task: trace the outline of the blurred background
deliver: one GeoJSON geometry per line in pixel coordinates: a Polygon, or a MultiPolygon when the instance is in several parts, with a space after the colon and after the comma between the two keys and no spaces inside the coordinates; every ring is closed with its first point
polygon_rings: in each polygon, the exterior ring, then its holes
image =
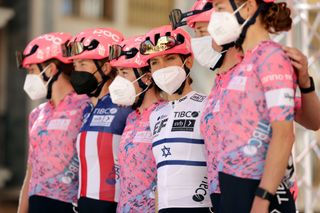
{"type": "MultiPolygon", "coordinates": [[[[62,31],[69,32],[74,34],[86,28],[103,27],[113,27],[121,31],[126,37],[144,33],[152,28],[169,23],[168,14],[174,8],[179,8],[185,11],[190,9],[195,0],[54,0],[0,0],[0,213],[16,212],[20,187],[24,178],[28,143],[27,138],[27,120],[30,110],[41,102],[30,102],[23,90],[25,75],[24,71],[16,69],[15,51],[24,49],[26,45],[31,39],[44,33],[55,31],[62,31]]],[[[320,83],[320,0],[286,0],[292,9],[292,16],[294,20],[293,31],[278,35],[274,39],[284,44],[298,48],[304,52],[309,58],[309,73],[314,77],[317,90],[319,95],[320,83]]],[[[320,141],[319,132],[308,131],[298,125],[296,127],[295,160],[298,182],[300,190],[297,204],[300,212],[310,213],[315,212],[320,212],[320,141]]],[[[193,86],[196,91],[208,94],[214,80],[214,73],[202,68],[196,63],[192,70],[193,86]]]]}

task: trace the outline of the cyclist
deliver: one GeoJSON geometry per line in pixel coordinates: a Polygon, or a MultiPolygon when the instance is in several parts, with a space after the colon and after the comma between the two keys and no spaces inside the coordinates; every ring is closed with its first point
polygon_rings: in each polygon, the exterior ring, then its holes
{"type": "Polygon", "coordinates": [[[84,212],[116,212],[119,190],[119,180],[118,149],[120,138],[124,129],[127,116],[132,110],[128,108],[121,108],[112,103],[109,92],[109,87],[116,74],[116,70],[110,65],[109,58],[109,46],[123,40],[123,37],[121,33],[111,28],[95,28],[85,30],[77,34],[69,43],[66,51],[73,63],[75,71],[71,73],[71,82],[75,90],[79,94],[87,94],[91,99],[91,103],[84,109],[83,116],[83,123],[77,138],[77,146],[80,168],[80,178],[78,208],[80,213],[84,212]]]}
{"type": "Polygon", "coordinates": [[[150,114],[160,102],[159,92],[153,83],[148,65],[139,52],[139,46],[145,36],[135,36],[115,45],[111,46],[110,50],[112,50],[109,58],[112,59],[111,65],[117,69],[117,76],[110,86],[110,92],[112,101],[116,104],[124,106],[132,106],[135,110],[128,116],[125,129],[122,135],[119,147],[120,185],[120,193],[117,211],[122,213],[129,212],[138,212],[151,213],[155,212],[156,167],[152,151],[152,136],[149,124],[149,118],[150,114]]]}
{"type": "Polygon", "coordinates": [[[42,35],[37,37],[30,42],[22,53],[18,51],[17,60],[19,67],[27,70],[27,76],[24,85],[24,90],[32,100],[37,100],[43,98],[47,99],[46,103],[41,104],[32,111],[29,116],[29,151],[26,175],[21,192],[18,212],[21,213],[27,212],[31,213],[42,212],[73,212],[73,203],[77,201],[78,179],[78,161],[76,151],[76,138],[81,125],[81,113],[88,100],[88,96],[78,96],[74,91],[70,83],[70,72],[72,68],[72,61],[63,57],[61,45],[65,45],[72,37],[69,33],[55,32],[42,35]]]}
{"type": "Polygon", "coordinates": [[[171,212],[210,212],[210,199],[208,195],[207,171],[204,150],[204,141],[200,134],[200,116],[206,100],[206,96],[193,91],[191,86],[192,80],[189,76],[193,61],[193,57],[191,52],[190,37],[186,31],[180,28],[172,30],[171,26],[166,25],[152,30],[146,34],[146,39],[141,44],[140,49],[140,53],[145,56],[150,66],[152,77],[158,87],[167,94],[170,101],[159,105],[150,115],[150,125],[153,136],[153,152],[157,165],[157,175],[158,207],[160,213],[171,212]]]}
{"type": "MultiPolygon", "coordinates": [[[[284,174],[293,142],[293,128],[292,121],[294,117],[294,101],[296,85],[294,71],[288,57],[279,45],[271,41],[268,34],[290,29],[291,25],[290,12],[284,3],[275,4],[271,1],[234,1],[214,0],[215,10],[212,14],[208,29],[215,42],[220,46],[235,42],[238,48],[243,49],[244,55],[240,63],[235,63],[233,67],[225,70],[219,70],[215,86],[212,91],[210,100],[205,111],[203,124],[204,128],[214,130],[213,135],[204,134],[208,156],[208,166],[211,190],[215,192],[221,191],[221,198],[218,205],[221,212],[268,212],[269,206],[284,174]],[[269,78],[274,74],[286,78],[269,78]],[[278,23],[280,15],[282,24],[278,23]],[[227,23],[228,18],[233,21],[227,23]],[[273,177],[271,179],[271,169],[273,177]]],[[[288,212],[295,212],[294,200],[292,198],[284,211],[288,212]]],[[[283,183],[283,191],[287,192],[288,190],[283,183]]]]}

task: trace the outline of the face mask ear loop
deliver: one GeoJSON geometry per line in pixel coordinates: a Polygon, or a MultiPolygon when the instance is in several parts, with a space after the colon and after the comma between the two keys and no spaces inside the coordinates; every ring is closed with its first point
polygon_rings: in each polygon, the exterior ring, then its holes
{"type": "MultiPolygon", "coordinates": [[[[186,63],[187,59],[185,59],[182,65],[181,68],[185,70],[185,72],[187,71],[185,69],[184,67],[185,67],[185,63],[186,63]]],[[[186,76],[184,82],[189,76],[190,75],[191,71],[189,71],[188,73],[186,73],[186,76]]],[[[189,69],[189,70],[191,70],[189,69]]]]}
{"type": "Polygon", "coordinates": [[[146,75],[146,73],[142,75],[130,83],[135,83],[136,82],[146,75]]]}
{"type": "Polygon", "coordinates": [[[236,9],[232,14],[235,15],[236,13],[240,13],[239,12],[246,4],[246,2],[244,2],[241,6],[236,9]]]}
{"type": "MultiPolygon", "coordinates": [[[[53,78],[53,76],[49,78],[49,77],[46,76],[48,75],[44,74],[46,77],[47,78],[48,78],[46,81],[45,87],[46,86],[47,87],[50,82],[53,78]]],[[[43,73],[45,73],[45,71],[47,71],[49,67],[49,65],[47,66],[41,71],[39,75],[43,76],[43,73]]]]}
{"type": "Polygon", "coordinates": [[[136,97],[140,96],[141,94],[145,92],[149,89],[150,85],[146,85],[148,86],[141,92],[136,95],[136,97]]]}
{"type": "MultiPolygon", "coordinates": [[[[236,15],[236,13],[240,13],[239,12],[246,4],[246,2],[244,3],[238,8],[236,8],[238,9],[231,14],[236,15]]],[[[247,18],[241,25],[241,29],[244,27],[251,18],[251,17],[247,18]]]]}

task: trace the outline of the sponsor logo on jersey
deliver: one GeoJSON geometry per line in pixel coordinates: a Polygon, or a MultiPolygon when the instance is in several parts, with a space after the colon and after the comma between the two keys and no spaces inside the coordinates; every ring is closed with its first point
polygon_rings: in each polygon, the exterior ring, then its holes
{"type": "Polygon", "coordinates": [[[54,119],[50,121],[47,127],[48,130],[67,130],[71,121],[70,119],[54,119]]]}
{"type": "Polygon", "coordinates": [[[158,120],[154,127],[153,134],[154,135],[158,134],[167,124],[168,118],[161,119],[161,115],[157,120],[158,120]]]}
{"type": "Polygon", "coordinates": [[[262,147],[264,144],[266,140],[270,138],[271,128],[271,127],[267,121],[259,121],[259,124],[258,122],[257,127],[253,133],[252,138],[250,138],[246,146],[244,146],[243,151],[247,156],[253,156],[257,154],[258,153],[258,149],[262,147]]]}
{"type": "Polygon", "coordinates": [[[61,177],[61,181],[66,184],[70,184],[75,180],[78,178],[79,167],[79,163],[78,156],[76,155],[74,155],[71,160],[67,168],[65,168],[63,176],[61,177]]]}
{"type": "Polygon", "coordinates": [[[247,81],[247,77],[241,76],[236,76],[232,78],[228,85],[227,89],[231,90],[244,91],[245,91],[245,89],[247,81]]]}
{"type": "Polygon", "coordinates": [[[180,112],[174,112],[174,118],[195,118],[199,116],[200,112],[201,111],[182,111],[180,112]]]}
{"type": "Polygon", "coordinates": [[[195,101],[198,102],[203,102],[205,99],[207,97],[199,94],[194,94],[194,95],[190,97],[190,99],[195,101]]]}
{"type": "Polygon", "coordinates": [[[178,119],[173,121],[173,125],[171,131],[184,131],[193,132],[196,120],[192,119],[178,119]]]}
{"type": "Polygon", "coordinates": [[[109,114],[113,115],[117,113],[118,109],[116,108],[96,108],[93,113],[96,115],[111,115],[109,114]]]}
{"type": "Polygon", "coordinates": [[[186,100],[187,98],[187,96],[186,96],[182,98],[180,100],[179,98],[179,103],[180,103],[186,100]]]}
{"type": "Polygon", "coordinates": [[[94,115],[90,124],[90,126],[99,126],[110,127],[115,117],[114,115],[94,115]]]}
{"type": "Polygon", "coordinates": [[[204,177],[204,178],[201,182],[198,187],[195,191],[195,193],[192,197],[192,199],[196,202],[200,202],[204,201],[206,194],[207,196],[208,184],[207,177],[204,177]]]}

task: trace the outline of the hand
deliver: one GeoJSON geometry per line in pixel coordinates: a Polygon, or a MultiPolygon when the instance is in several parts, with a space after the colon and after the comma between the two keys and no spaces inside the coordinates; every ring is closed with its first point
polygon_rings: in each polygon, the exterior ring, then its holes
{"type": "Polygon", "coordinates": [[[269,203],[270,205],[269,201],[256,196],[254,199],[252,207],[250,213],[268,213],[269,211],[269,203]]]}
{"type": "Polygon", "coordinates": [[[296,74],[298,78],[298,82],[300,87],[303,88],[309,88],[311,85],[308,72],[308,60],[307,58],[302,52],[295,48],[287,47],[283,47],[283,49],[287,55],[288,55],[295,70],[296,74]]]}

